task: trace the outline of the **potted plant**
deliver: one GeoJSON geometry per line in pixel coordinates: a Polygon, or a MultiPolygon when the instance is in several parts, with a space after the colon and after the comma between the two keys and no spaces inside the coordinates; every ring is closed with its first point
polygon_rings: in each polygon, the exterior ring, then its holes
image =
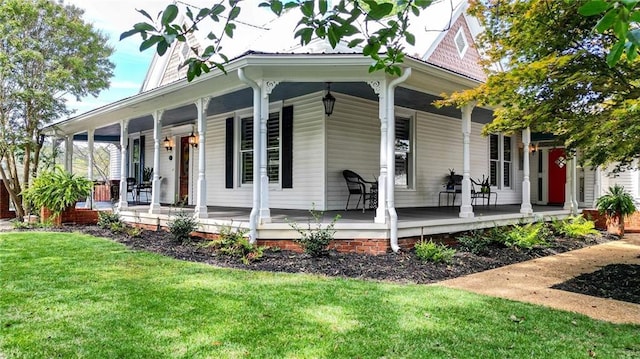
{"type": "Polygon", "coordinates": [[[596,202],[596,206],[600,214],[606,214],[608,217],[607,222],[611,233],[613,228],[615,232],[621,236],[624,236],[624,218],[632,214],[637,210],[633,198],[629,193],[625,191],[623,186],[616,185],[612,187],[609,187],[608,193],[600,197],[596,202]]]}
{"type": "Polygon", "coordinates": [[[153,169],[150,167],[144,167],[143,172],[143,176],[142,181],[143,183],[147,183],[151,182],[153,175],[153,169]]]}
{"type": "Polygon", "coordinates": [[[51,171],[47,171],[43,172],[36,178],[31,186],[22,192],[23,197],[37,208],[46,208],[51,211],[53,219],[60,225],[60,216],[63,211],[76,203],[81,198],[85,198],[91,194],[93,183],[86,178],[78,176],[65,171],[60,167],[56,167],[51,171]]]}

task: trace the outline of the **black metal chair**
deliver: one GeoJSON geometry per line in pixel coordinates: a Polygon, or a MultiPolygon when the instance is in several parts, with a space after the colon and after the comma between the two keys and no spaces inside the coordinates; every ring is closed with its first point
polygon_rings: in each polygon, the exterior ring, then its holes
{"type": "Polygon", "coordinates": [[[491,192],[491,186],[487,185],[482,182],[471,179],[471,193],[472,205],[475,206],[478,198],[482,199],[482,205],[486,205],[489,206],[492,196],[494,199],[494,207],[497,206],[497,192],[491,192]],[[480,187],[480,191],[476,190],[480,187]]]}
{"type": "Polygon", "coordinates": [[[128,177],[126,181],[127,185],[127,190],[126,188],[127,194],[128,197],[128,193],[131,193],[133,202],[136,202],[137,197],[136,188],[136,179],[133,177],[128,177]]]}
{"type": "Polygon", "coordinates": [[[366,207],[366,203],[368,200],[371,208],[374,194],[377,195],[377,182],[364,180],[360,175],[350,170],[344,170],[343,175],[345,179],[349,194],[346,202],[345,211],[349,211],[349,203],[351,195],[358,195],[358,200],[355,209],[358,209],[361,201],[363,206],[362,208],[363,214],[366,207]]]}

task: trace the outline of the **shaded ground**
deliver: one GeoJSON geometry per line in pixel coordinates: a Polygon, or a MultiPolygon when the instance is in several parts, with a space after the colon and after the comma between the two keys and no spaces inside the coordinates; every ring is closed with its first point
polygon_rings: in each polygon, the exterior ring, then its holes
{"type": "Polygon", "coordinates": [[[612,264],[606,266],[599,270],[592,273],[586,273],[560,284],[553,286],[552,288],[603,298],[609,298],[617,300],[640,304],[640,265],[626,264],[612,264]]]}
{"type": "MultiPolygon", "coordinates": [[[[450,264],[437,264],[420,261],[412,251],[385,254],[376,256],[330,252],[325,256],[316,259],[305,254],[286,251],[266,251],[260,260],[245,265],[239,259],[217,254],[205,247],[206,241],[196,241],[189,243],[175,242],[167,232],[143,231],[141,237],[135,238],[113,234],[109,231],[93,226],[70,226],[60,229],[68,231],[80,231],[93,235],[108,238],[124,244],[133,249],[154,252],[182,260],[205,263],[217,266],[253,270],[296,273],[305,273],[339,277],[407,283],[427,284],[504,266],[511,264],[565,252],[617,239],[615,236],[590,237],[585,240],[558,238],[548,247],[535,248],[528,250],[500,247],[490,247],[481,256],[459,250],[450,264]]],[[[555,287],[557,289],[606,298],[613,298],[634,303],[640,303],[640,275],[638,266],[612,265],[592,274],[586,274],[555,287]]]]}

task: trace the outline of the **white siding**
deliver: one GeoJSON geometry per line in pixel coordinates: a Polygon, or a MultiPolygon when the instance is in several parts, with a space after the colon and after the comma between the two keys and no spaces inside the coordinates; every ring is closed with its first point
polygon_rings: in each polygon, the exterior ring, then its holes
{"type": "Polygon", "coordinates": [[[121,152],[119,146],[111,144],[108,146],[110,163],[109,170],[109,179],[114,180],[121,180],[121,152]]]}
{"type": "MultiPolygon", "coordinates": [[[[324,209],[324,179],[323,122],[324,114],[321,100],[322,92],[284,101],[283,107],[293,105],[293,189],[283,189],[277,184],[270,184],[270,208],[310,209],[314,203],[317,209],[324,209]]],[[[207,123],[207,170],[206,174],[208,183],[207,200],[208,205],[243,207],[252,207],[252,184],[239,185],[238,122],[239,118],[232,113],[210,118],[207,123]],[[229,117],[234,117],[236,126],[234,133],[236,139],[234,189],[225,189],[225,119],[229,117]]]]}

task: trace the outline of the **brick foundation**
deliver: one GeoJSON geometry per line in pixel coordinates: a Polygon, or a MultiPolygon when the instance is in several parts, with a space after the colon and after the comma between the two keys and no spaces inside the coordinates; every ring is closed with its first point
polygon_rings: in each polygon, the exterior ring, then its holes
{"type": "MultiPolygon", "coordinates": [[[[62,212],[58,219],[54,219],[54,224],[59,225],[63,223],[72,223],[80,225],[85,225],[96,224],[98,220],[98,211],[89,209],[77,208],[72,208],[67,209],[62,212]]],[[[42,222],[46,221],[52,216],[52,212],[46,208],[41,208],[40,217],[42,222]]]]}

